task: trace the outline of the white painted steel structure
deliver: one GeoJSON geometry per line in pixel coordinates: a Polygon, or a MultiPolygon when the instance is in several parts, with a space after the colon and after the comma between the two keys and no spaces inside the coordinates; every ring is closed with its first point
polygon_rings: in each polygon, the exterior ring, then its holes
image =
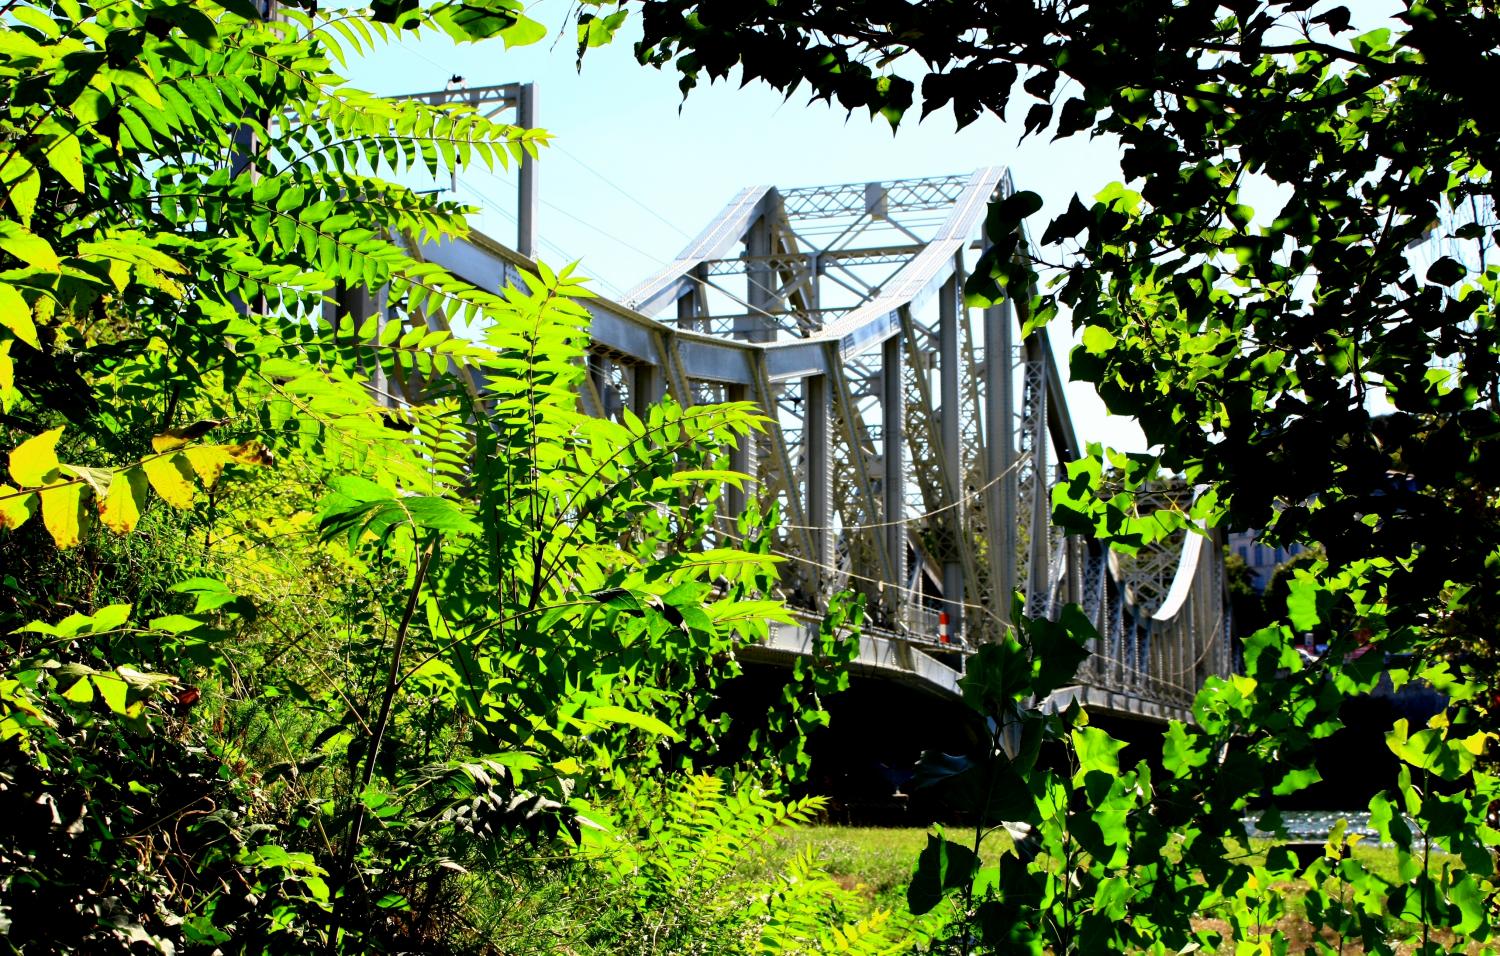
{"type": "MultiPolygon", "coordinates": [[[[1045,331],[1021,340],[1021,322],[1009,302],[982,311],[966,308],[961,295],[966,267],[978,253],[987,202],[1012,190],[1007,172],[992,166],[964,176],[781,190],[766,185],[745,189],[676,258],[632,289],[622,302],[587,300],[593,316],[591,373],[582,402],[595,415],[643,408],[666,393],[685,403],[730,399],[755,401],[773,422],[766,438],[740,448],[735,465],[757,479],[752,491],[779,503],[784,520],[776,550],[789,558],[784,584],[804,623],[776,627],[768,644],[750,652],[772,658],[808,652],[820,611],[834,592],[851,588],[867,595],[872,625],[863,641],[859,667],[940,693],[955,694],[965,655],[1007,628],[1011,593],[1021,591],[1031,611],[1054,615],[1069,601],[1083,606],[1100,631],[1099,647],[1052,704],[1078,699],[1109,710],[1155,719],[1182,717],[1202,680],[1233,665],[1218,536],[1193,534],[1129,560],[1061,532],[1050,524],[1050,493],[1062,467],[1080,452],[1045,331]],[[949,640],[939,638],[939,614],[947,612],[949,640]]],[[[479,235],[469,241],[424,244],[421,255],[481,287],[500,289],[534,266],[528,259],[479,235]]]]}

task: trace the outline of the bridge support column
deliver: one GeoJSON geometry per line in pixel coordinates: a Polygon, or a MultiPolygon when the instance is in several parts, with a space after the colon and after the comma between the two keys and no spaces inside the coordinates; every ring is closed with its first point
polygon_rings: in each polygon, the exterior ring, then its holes
{"type": "Polygon", "coordinates": [[[911,598],[900,590],[906,583],[906,527],[902,522],[905,516],[905,440],[903,426],[905,404],[902,370],[904,345],[898,333],[885,340],[882,347],[881,400],[883,455],[882,500],[883,543],[894,579],[894,588],[886,588],[888,612],[894,617],[899,607],[911,598]]]}
{"type": "MultiPolygon", "coordinates": [[[[519,166],[518,187],[518,206],[517,225],[518,229],[517,252],[528,258],[536,258],[536,217],[538,197],[537,176],[537,163],[535,159],[523,153],[519,166]]],[[[517,86],[516,111],[516,123],[525,130],[536,126],[537,93],[535,83],[524,83],[517,86]]]]}
{"type": "MultiPolygon", "coordinates": [[[[960,383],[963,372],[960,348],[958,283],[956,275],[943,284],[939,294],[939,393],[941,453],[944,473],[949,486],[946,504],[953,506],[946,520],[955,528],[956,538],[962,535],[964,509],[961,504],[964,490],[961,438],[960,383]]],[[[956,555],[949,555],[943,566],[943,590],[951,635],[963,634],[964,570],[956,555]]]]}
{"type": "Polygon", "coordinates": [[[1048,421],[1046,378],[1048,357],[1040,337],[1034,336],[1025,342],[1024,357],[1028,369],[1026,378],[1027,426],[1030,430],[1031,478],[1031,500],[1022,504],[1031,508],[1028,577],[1026,584],[1027,614],[1034,617],[1045,613],[1050,589],[1049,572],[1050,558],[1050,463],[1047,451],[1048,421]]]}
{"type": "Polygon", "coordinates": [[[661,369],[656,365],[641,363],[633,366],[631,370],[632,374],[630,394],[632,410],[636,415],[644,419],[652,406],[661,401],[665,394],[665,380],[661,369]]]}
{"type": "MultiPolygon", "coordinates": [[[[732,450],[730,466],[732,470],[751,476],[741,490],[729,485],[726,497],[727,510],[723,515],[731,523],[745,512],[748,501],[756,494],[757,458],[757,444],[754,434],[740,436],[736,447],[732,450]]],[[[751,401],[754,397],[750,388],[744,385],[732,385],[727,390],[727,400],[733,402],[751,401]]]]}
{"type": "Polygon", "coordinates": [[[999,304],[986,310],[984,314],[986,451],[987,499],[990,563],[994,592],[990,597],[992,609],[1002,620],[1009,620],[1011,598],[1016,588],[1016,554],[1015,543],[1017,494],[1013,367],[1012,304],[1007,297],[999,304]]]}
{"type": "Polygon", "coordinates": [[[817,566],[812,575],[818,582],[817,592],[820,605],[824,595],[824,584],[830,578],[832,561],[831,534],[832,505],[831,484],[831,452],[832,438],[830,424],[831,407],[829,383],[826,376],[818,375],[802,379],[805,410],[803,439],[805,462],[805,486],[807,523],[812,527],[813,553],[809,557],[817,566]]]}
{"type": "Polygon", "coordinates": [[[744,320],[736,323],[736,336],[754,342],[775,342],[777,332],[773,313],[779,305],[775,292],[776,274],[770,258],[773,251],[773,216],[780,207],[777,195],[774,190],[766,198],[764,212],[750,227],[745,237],[746,253],[748,260],[746,267],[747,289],[746,301],[748,314],[744,320]]]}
{"type": "MultiPolygon", "coordinates": [[[[701,310],[698,306],[703,299],[702,284],[696,281],[676,300],[677,314],[677,328],[698,331],[701,310]]],[[[696,280],[698,270],[696,268],[687,274],[696,280]]]]}

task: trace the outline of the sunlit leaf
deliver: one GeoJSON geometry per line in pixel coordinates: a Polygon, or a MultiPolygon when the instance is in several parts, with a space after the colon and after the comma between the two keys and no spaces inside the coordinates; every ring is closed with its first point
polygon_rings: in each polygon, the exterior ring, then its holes
{"type": "Polygon", "coordinates": [[[44,432],[26,441],[11,451],[9,457],[9,469],[12,478],[23,488],[32,488],[40,486],[51,480],[60,465],[54,450],[63,431],[62,426],[44,432]]]}
{"type": "Polygon", "coordinates": [[[180,453],[145,459],[141,466],[152,487],[169,504],[181,510],[193,507],[195,493],[192,468],[180,453]]]}
{"type": "Polygon", "coordinates": [[[113,532],[123,534],[133,531],[139,520],[145,501],[148,483],[145,473],[139,468],[130,468],[115,475],[109,487],[108,495],[100,504],[100,520],[113,532]]]}
{"type": "Polygon", "coordinates": [[[83,501],[87,486],[80,482],[70,482],[50,486],[39,491],[43,522],[58,548],[67,549],[80,544],[85,513],[83,501]]]}

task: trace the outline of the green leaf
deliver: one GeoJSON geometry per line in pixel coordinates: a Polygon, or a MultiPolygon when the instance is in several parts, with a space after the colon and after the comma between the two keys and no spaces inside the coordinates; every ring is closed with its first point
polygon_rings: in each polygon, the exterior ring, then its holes
{"type": "Polygon", "coordinates": [[[979,868],[979,859],[969,847],[949,842],[940,832],[928,835],[928,841],[918,859],[917,866],[907,890],[908,907],[913,915],[922,915],[936,907],[947,893],[970,884],[979,868]]]}
{"type": "Polygon", "coordinates": [[[18,339],[35,349],[41,349],[34,322],[32,309],[21,294],[14,286],[0,282],[0,324],[11,331],[18,339]]]}
{"type": "Polygon", "coordinates": [[[1098,771],[1114,777],[1119,774],[1119,752],[1126,746],[1125,742],[1114,739],[1104,731],[1094,726],[1086,726],[1070,732],[1079,766],[1075,779],[1080,779],[1089,772],[1098,771]]]}
{"type": "Polygon", "coordinates": [[[64,133],[45,149],[45,155],[48,163],[55,172],[76,191],[82,193],[85,189],[85,180],[80,142],[75,134],[64,133]]]}
{"type": "Polygon", "coordinates": [[[27,266],[49,272],[57,272],[60,268],[60,261],[48,242],[17,222],[0,220],[0,249],[14,256],[27,266]]]}
{"type": "Polygon", "coordinates": [[[127,716],[127,710],[130,685],[119,675],[98,673],[91,678],[111,711],[120,716],[127,716]]]}
{"type": "Polygon", "coordinates": [[[1085,350],[1094,355],[1102,355],[1110,351],[1118,341],[1115,335],[1106,329],[1093,325],[1085,327],[1081,341],[1085,350]]]}
{"type": "Polygon", "coordinates": [[[534,44],[545,38],[547,32],[544,25],[523,15],[518,17],[513,25],[500,31],[506,50],[514,47],[534,44]]]}
{"type": "Polygon", "coordinates": [[[667,724],[655,717],[613,705],[604,705],[588,708],[585,712],[585,720],[598,724],[623,724],[635,727],[656,735],[668,737],[675,740],[681,739],[681,735],[667,724]]]}
{"type": "Polygon", "coordinates": [[[13,206],[24,224],[29,224],[35,214],[35,207],[40,194],[41,180],[39,172],[28,164],[26,171],[16,181],[6,184],[13,206]]]}

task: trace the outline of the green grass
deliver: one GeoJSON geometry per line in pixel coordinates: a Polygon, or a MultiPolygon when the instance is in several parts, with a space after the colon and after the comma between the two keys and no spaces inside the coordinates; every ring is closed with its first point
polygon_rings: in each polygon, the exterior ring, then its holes
{"type": "Polygon", "coordinates": [[[928,830],[923,828],[883,828],[824,825],[793,831],[779,838],[760,863],[758,875],[773,876],[784,868],[786,862],[805,849],[812,849],[829,874],[848,888],[857,890],[887,907],[905,906],[904,893],[919,854],[926,842],[928,830]]]}
{"type": "MultiPolygon", "coordinates": [[[[848,888],[861,892],[881,906],[901,911],[905,909],[905,888],[930,830],[921,828],[885,828],[824,825],[795,830],[779,838],[757,862],[753,875],[773,879],[797,853],[811,848],[828,872],[848,888]]],[[[1313,935],[1313,927],[1306,925],[1304,901],[1307,885],[1299,880],[1277,885],[1276,889],[1283,897],[1287,912],[1279,926],[1293,941],[1292,952],[1304,952],[1313,935]]],[[[1352,854],[1372,872],[1394,881],[1397,867],[1395,850],[1357,843],[1352,854]]],[[[1270,841],[1255,840],[1250,843],[1240,861],[1252,864],[1263,864],[1266,851],[1273,845],[1270,841]]],[[[971,834],[954,832],[950,835],[960,840],[971,834]]],[[[1345,951],[1352,954],[1362,951],[1353,946],[1345,951]]],[[[1222,952],[1234,952],[1232,942],[1222,952]]]]}

